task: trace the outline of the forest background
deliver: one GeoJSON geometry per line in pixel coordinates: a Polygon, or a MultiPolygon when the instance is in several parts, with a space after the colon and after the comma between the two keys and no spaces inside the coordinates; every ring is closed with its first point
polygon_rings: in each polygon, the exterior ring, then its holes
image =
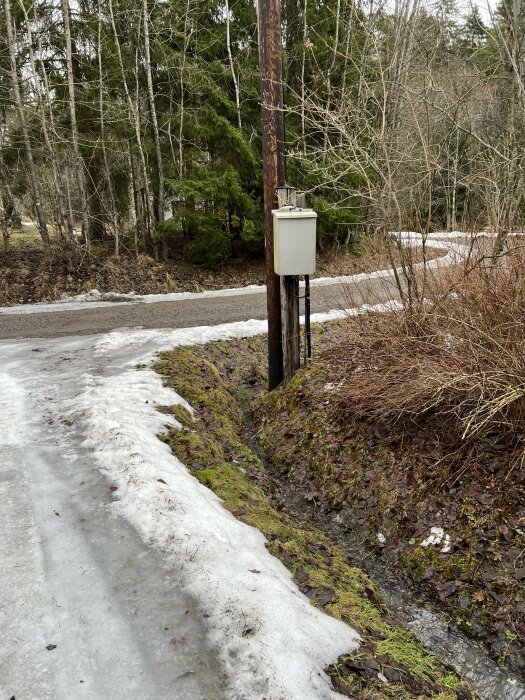
{"type": "MultiPolygon", "coordinates": [[[[249,0],[3,0],[0,22],[0,182],[2,234],[6,253],[20,214],[30,215],[41,237],[44,250],[52,248],[70,262],[102,240],[116,257],[128,251],[185,260],[213,268],[229,260],[263,254],[261,130],[256,4],[249,0]]],[[[419,0],[396,0],[394,5],[365,0],[283,0],[283,25],[288,182],[307,194],[307,203],[319,212],[319,244],[322,249],[347,244],[363,233],[392,230],[477,229],[488,227],[501,234],[521,225],[524,211],[525,119],[525,9],[520,0],[506,0],[484,18],[476,6],[462,16],[450,0],[425,5],[419,0]]]]}

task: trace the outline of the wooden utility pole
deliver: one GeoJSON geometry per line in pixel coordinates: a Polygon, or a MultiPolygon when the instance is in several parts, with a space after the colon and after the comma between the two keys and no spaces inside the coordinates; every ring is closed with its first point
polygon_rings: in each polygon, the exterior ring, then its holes
{"type": "Polygon", "coordinates": [[[277,387],[283,379],[283,359],[280,278],[274,273],[274,256],[272,211],[277,205],[277,187],[285,185],[285,163],[284,146],[285,132],[283,102],[281,21],[280,0],[258,0],[259,55],[261,78],[262,120],[262,144],[264,188],[265,248],[267,298],[269,390],[277,387]]]}
{"type": "Polygon", "coordinates": [[[286,186],[285,151],[285,124],[282,75],[282,46],[280,0],[258,0],[259,56],[260,60],[262,111],[262,137],[264,193],[265,241],[267,300],[269,390],[292,377],[300,363],[299,308],[299,286],[298,277],[280,277],[274,273],[274,251],[272,210],[280,205],[277,199],[277,188],[286,186]]]}

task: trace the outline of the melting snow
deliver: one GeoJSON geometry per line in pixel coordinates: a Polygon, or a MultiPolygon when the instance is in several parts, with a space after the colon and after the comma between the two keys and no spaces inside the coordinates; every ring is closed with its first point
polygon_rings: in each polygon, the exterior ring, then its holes
{"type": "Polygon", "coordinates": [[[421,542],[421,546],[425,547],[437,545],[442,545],[440,552],[446,553],[450,551],[451,547],[451,540],[449,535],[445,533],[443,528],[439,527],[432,527],[430,531],[430,535],[425,539],[421,542]]]}
{"type": "MultiPolygon", "coordinates": [[[[358,649],[360,638],[354,629],[316,609],[297,587],[284,565],[267,551],[262,533],[235,519],[212,492],[200,484],[157,436],[168,425],[177,425],[174,419],[156,410],[156,406],[183,402],[179,395],[163,386],[161,377],[149,369],[137,371],[135,365],[150,362],[158,349],[264,332],[267,324],[261,320],[192,329],[116,331],[100,336],[48,341],[41,353],[31,353],[35,341],[13,341],[5,344],[13,360],[9,370],[31,384],[38,377],[38,393],[42,398],[41,428],[59,445],[62,441],[64,454],[76,453],[106,476],[110,484],[117,486],[110,510],[131,524],[145,542],[161,553],[165,563],[175,571],[185,594],[189,595],[204,613],[208,642],[214,650],[229,682],[224,697],[228,700],[281,700],[337,699],[324,669],[342,654],[358,649]],[[71,445],[69,424],[80,439],[71,445]]],[[[14,435],[21,398],[14,385],[0,404],[1,417],[12,416],[9,433],[14,435]]],[[[75,633],[64,628],[63,638],[75,646],[75,633]]],[[[40,450],[38,441],[32,450],[40,450]]]]}
{"type": "Polygon", "coordinates": [[[162,385],[161,378],[151,371],[128,370],[115,376],[103,377],[86,376],[80,394],[71,402],[66,415],[71,421],[81,421],[86,438],[83,446],[92,450],[96,464],[118,488],[119,499],[113,507],[136,528],[143,539],[158,548],[182,574],[186,587],[200,602],[207,615],[208,639],[218,650],[230,684],[228,697],[235,698],[336,698],[323,669],[341,654],[357,649],[359,637],[351,628],[317,610],[297,588],[286,568],[266,550],[264,537],[259,531],[235,519],[222,505],[220,499],[197,481],[156,436],[167,425],[177,423],[155,409],[155,404],[166,405],[182,402],[179,396],[162,385]]]}

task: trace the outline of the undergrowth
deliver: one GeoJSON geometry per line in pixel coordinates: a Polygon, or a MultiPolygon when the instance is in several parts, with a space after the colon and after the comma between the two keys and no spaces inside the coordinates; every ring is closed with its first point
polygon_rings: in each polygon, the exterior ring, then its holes
{"type": "MultiPolygon", "coordinates": [[[[243,439],[243,415],[232,387],[201,349],[182,348],[161,354],[155,370],[164,376],[166,383],[189,402],[195,412],[194,417],[178,405],[171,410],[181,425],[162,437],[197,479],[221,497],[225,506],[238,518],[260,530],[266,537],[268,550],[288,567],[298,585],[314,604],[358,630],[364,641],[358,654],[341,658],[327,670],[340,693],[357,698],[411,700],[423,696],[444,700],[472,697],[455,675],[448,673],[409,633],[392,624],[375,585],[364,572],[351,565],[344,551],[317,528],[291,518],[272,503],[272,484],[260,459],[243,439]]],[[[208,356],[228,354],[228,344],[219,342],[208,345],[208,356]]],[[[248,367],[243,381],[251,385],[256,368],[248,367]]],[[[244,350],[249,355],[250,346],[244,350]]]]}
{"type": "Polygon", "coordinates": [[[452,285],[453,291],[446,291],[446,284],[441,280],[441,293],[433,294],[432,301],[401,313],[363,321],[349,343],[346,336],[332,351],[344,373],[334,393],[334,402],[343,414],[360,415],[370,420],[401,428],[409,423],[420,428],[426,424],[437,433],[457,441],[455,446],[466,454],[469,447],[484,440],[505,443],[509,448],[508,474],[522,467],[525,456],[525,257],[519,248],[496,267],[478,266],[452,285]]]}

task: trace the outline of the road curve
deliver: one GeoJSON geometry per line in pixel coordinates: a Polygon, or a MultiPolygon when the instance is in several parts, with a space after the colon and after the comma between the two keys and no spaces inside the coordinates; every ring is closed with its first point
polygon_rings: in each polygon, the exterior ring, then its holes
{"type": "MultiPolygon", "coordinates": [[[[123,327],[164,328],[181,328],[266,318],[266,296],[264,292],[252,292],[243,295],[200,298],[152,303],[135,302],[102,307],[90,307],[89,303],[79,310],[0,315],[0,339],[25,338],[44,338],[100,334],[123,327]]],[[[373,278],[355,282],[350,285],[340,283],[312,288],[312,309],[313,313],[358,306],[365,303],[379,303],[398,296],[392,278],[373,278]]]]}

